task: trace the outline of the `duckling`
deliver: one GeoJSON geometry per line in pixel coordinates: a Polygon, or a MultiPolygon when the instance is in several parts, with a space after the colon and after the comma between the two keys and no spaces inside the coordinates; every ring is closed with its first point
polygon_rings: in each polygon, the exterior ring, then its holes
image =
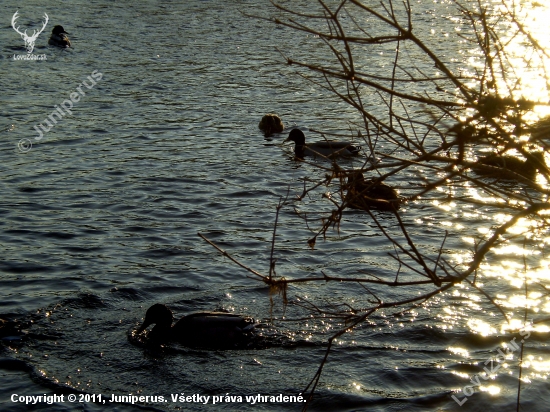
{"type": "Polygon", "coordinates": [[[295,141],[295,154],[297,158],[302,159],[306,156],[339,157],[348,157],[358,155],[361,149],[361,146],[354,146],[351,142],[341,141],[321,141],[305,145],[305,135],[300,129],[293,129],[289,134],[288,138],[283,142],[291,141],[295,141]]]}
{"type": "Polygon", "coordinates": [[[148,335],[148,343],[157,345],[175,341],[179,342],[186,346],[217,349],[232,349],[245,340],[248,332],[252,331],[256,325],[251,317],[242,317],[238,315],[218,312],[212,312],[194,313],[183,317],[172,327],[173,315],[171,310],[163,304],[155,304],[148,309],[143,323],[136,333],[138,335],[151,325],[156,324],[148,335]]]}
{"type": "Polygon", "coordinates": [[[504,155],[500,156],[492,155],[480,158],[479,163],[485,166],[491,166],[491,168],[474,168],[474,171],[479,174],[498,177],[509,180],[516,180],[517,178],[516,173],[530,180],[535,180],[536,176],[538,170],[543,170],[546,168],[544,158],[544,152],[534,152],[528,154],[527,158],[523,160],[517,157],[509,155],[504,155]]]}
{"type": "Polygon", "coordinates": [[[364,175],[358,171],[353,171],[348,176],[347,184],[344,186],[347,190],[344,200],[350,207],[363,210],[374,209],[385,211],[397,211],[400,207],[400,200],[395,189],[381,182],[377,179],[371,179],[365,180],[364,175]]]}
{"type": "Polygon", "coordinates": [[[259,129],[264,132],[265,137],[269,137],[274,133],[280,133],[283,131],[284,127],[283,123],[280,117],[275,114],[269,113],[264,115],[261,120],[259,124],[259,129]]]}
{"type": "Polygon", "coordinates": [[[49,45],[65,48],[71,47],[71,43],[67,35],[68,34],[61,25],[57,25],[53,28],[51,36],[48,42],[49,45]]]}

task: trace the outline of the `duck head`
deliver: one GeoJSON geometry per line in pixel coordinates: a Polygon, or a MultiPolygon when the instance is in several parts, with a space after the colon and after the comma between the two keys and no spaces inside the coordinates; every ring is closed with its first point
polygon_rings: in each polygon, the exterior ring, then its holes
{"type": "Polygon", "coordinates": [[[70,34],[68,33],[67,33],[61,25],[57,25],[53,27],[52,34],[57,35],[66,34],[70,34]]]}
{"type": "Polygon", "coordinates": [[[291,141],[295,141],[297,147],[300,146],[304,146],[305,144],[305,136],[303,132],[301,130],[297,129],[293,129],[289,134],[288,138],[283,142],[291,141]]]}
{"type": "Polygon", "coordinates": [[[144,331],[148,327],[152,324],[155,324],[155,326],[151,332],[153,334],[160,331],[169,331],[172,325],[173,321],[173,315],[171,310],[166,306],[162,304],[155,304],[148,309],[143,323],[137,331],[136,334],[138,335],[144,331]]]}
{"type": "Polygon", "coordinates": [[[353,170],[348,173],[347,184],[350,186],[361,184],[365,182],[365,180],[364,176],[362,172],[358,170],[353,170]]]}
{"type": "Polygon", "coordinates": [[[289,134],[288,138],[284,140],[284,142],[291,141],[295,142],[295,147],[294,151],[297,159],[304,159],[305,153],[305,135],[301,130],[297,129],[293,129],[289,134]]]}

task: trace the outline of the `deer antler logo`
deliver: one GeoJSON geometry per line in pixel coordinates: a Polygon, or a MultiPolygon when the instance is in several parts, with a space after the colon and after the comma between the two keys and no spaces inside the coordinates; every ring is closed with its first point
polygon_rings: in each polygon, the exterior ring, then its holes
{"type": "Polygon", "coordinates": [[[12,26],[17,33],[20,34],[24,41],[28,53],[32,53],[34,48],[35,42],[40,33],[44,30],[47,24],[49,19],[48,15],[44,12],[45,19],[44,23],[41,29],[37,33],[35,29],[30,37],[27,34],[27,30],[21,32],[18,27],[15,26],[18,15],[18,11],[16,11],[12,18],[12,26]]]}

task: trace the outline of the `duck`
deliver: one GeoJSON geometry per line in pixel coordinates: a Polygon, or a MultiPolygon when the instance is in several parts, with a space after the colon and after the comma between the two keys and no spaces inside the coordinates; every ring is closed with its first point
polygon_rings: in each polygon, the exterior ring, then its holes
{"type": "Polygon", "coordinates": [[[525,160],[519,158],[511,155],[493,155],[482,157],[478,159],[479,164],[483,166],[489,166],[492,168],[479,167],[481,168],[473,168],[477,174],[497,177],[508,180],[517,180],[517,175],[520,175],[532,181],[536,179],[537,171],[546,169],[543,151],[533,152],[528,154],[525,160]]]}
{"type": "Polygon", "coordinates": [[[51,36],[48,42],[49,45],[57,46],[58,47],[67,48],[71,47],[71,43],[67,35],[68,34],[61,25],[57,25],[53,28],[51,36]]]}
{"type": "Polygon", "coordinates": [[[183,317],[172,326],[174,318],[172,312],[165,304],[156,303],[148,309],[143,323],[136,332],[136,336],[140,334],[153,324],[156,326],[148,333],[147,340],[148,344],[159,345],[174,341],[178,342],[186,346],[196,348],[229,349],[237,348],[240,344],[244,342],[256,326],[253,318],[221,312],[208,312],[194,313],[183,317]]]}
{"type": "Polygon", "coordinates": [[[344,200],[350,208],[365,210],[376,209],[384,211],[397,211],[400,207],[400,199],[395,189],[377,179],[365,179],[363,174],[359,171],[352,171],[348,176],[347,184],[343,187],[347,190],[344,200]]]}
{"type": "Polygon", "coordinates": [[[259,124],[258,128],[264,132],[265,137],[269,137],[274,133],[281,133],[284,129],[284,125],[281,119],[278,115],[272,113],[268,113],[263,116],[259,124]]]}
{"type": "Polygon", "coordinates": [[[288,138],[282,143],[289,141],[295,142],[295,152],[296,158],[302,159],[306,156],[337,157],[351,157],[359,154],[361,147],[359,146],[354,146],[351,142],[343,141],[321,141],[305,145],[305,134],[300,129],[294,129],[290,131],[288,138]]]}

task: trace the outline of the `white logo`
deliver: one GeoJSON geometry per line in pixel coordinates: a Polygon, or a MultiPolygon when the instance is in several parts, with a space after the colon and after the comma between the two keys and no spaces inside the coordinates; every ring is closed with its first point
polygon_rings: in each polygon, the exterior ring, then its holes
{"type": "Polygon", "coordinates": [[[33,34],[30,36],[27,35],[27,30],[21,32],[18,27],[15,26],[16,20],[19,16],[18,15],[18,11],[16,11],[12,18],[12,26],[17,33],[20,34],[24,41],[28,53],[31,54],[34,48],[35,42],[40,33],[44,30],[47,24],[49,19],[48,15],[44,12],[45,21],[41,29],[37,32],[33,29],[33,34]]]}

